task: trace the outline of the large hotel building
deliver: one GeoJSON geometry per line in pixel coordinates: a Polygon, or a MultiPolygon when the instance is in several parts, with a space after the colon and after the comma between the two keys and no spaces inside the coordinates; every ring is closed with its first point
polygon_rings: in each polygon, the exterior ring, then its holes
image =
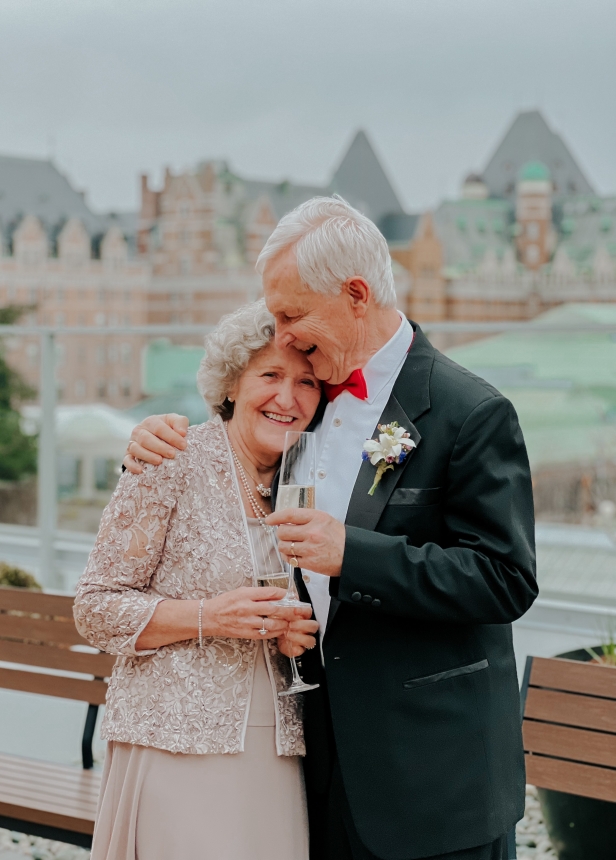
{"type": "MultiPolygon", "coordinates": [[[[552,130],[538,111],[519,113],[482,172],[467,176],[458,199],[444,201],[432,212],[406,213],[366,135],[359,131],[326,187],[251,180],[235,174],[225,162],[207,160],[188,173],[166,172],[162,188],[152,188],[147,176],[142,176],[140,212],[102,215],[92,212],[83,198],[51,162],[0,156],[0,305],[19,304],[28,307],[22,322],[67,327],[112,327],[151,324],[211,324],[226,312],[260,295],[260,280],[253,270],[256,257],[281,215],[316,194],[338,193],[377,222],[391,248],[400,309],[416,321],[525,320],[563,302],[616,302],[616,197],[601,197],[595,192],[561,137],[552,130]]],[[[105,403],[122,408],[142,398],[141,365],[144,337],[128,334],[58,336],[57,374],[59,398],[66,403],[105,403]]],[[[5,338],[6,357],[36,386],[39,364],[37,338],[5,338]]]]}

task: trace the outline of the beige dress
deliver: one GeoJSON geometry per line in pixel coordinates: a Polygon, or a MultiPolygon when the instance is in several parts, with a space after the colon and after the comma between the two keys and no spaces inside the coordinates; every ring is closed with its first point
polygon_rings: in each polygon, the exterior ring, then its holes
{"type": "MultiPolygon", "coordinates": [[[[91,860],[308,860],[307,816],[300,756],[276,755],[274,691],[260,644],[256,664],[244,751],[236,754],[185,754],[112,741],[108,743],[91,860]]],[[[257,539],[253,541],[260,570],[265,562],[258,549],[263,543],[257,539]]],[[[259,523],[249,520],[251,538],[259,523]]]]}

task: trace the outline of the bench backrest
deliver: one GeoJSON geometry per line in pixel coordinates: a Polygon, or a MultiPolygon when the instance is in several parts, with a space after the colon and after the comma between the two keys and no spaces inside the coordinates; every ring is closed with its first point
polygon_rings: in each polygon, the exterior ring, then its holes
{"type": "Polygon", "coordinates": [[[523,688],[523,731],[527,776],[527,782],[536,786],[616,803],[616,668],[556,658],[550,659],[528,657],[523,688]]]}
{"type": "Polygon", "coordinates": [[[21,670],[7,667],[0,667],[0,687],[9,689],[83,701],[93,705],[104,704],[107,687],[106,678],[110,676],[116,657],[107,654],[72,650],[76,646],[89,646],[76,629],[73,618],[73,598],[69,596],[53,595],[22,589],[0,587],[0,661],[47,669],[46,673],[21,670]],[[67,678],[62,672],[71,672],[94,676],[91,678],[67,678]]]}

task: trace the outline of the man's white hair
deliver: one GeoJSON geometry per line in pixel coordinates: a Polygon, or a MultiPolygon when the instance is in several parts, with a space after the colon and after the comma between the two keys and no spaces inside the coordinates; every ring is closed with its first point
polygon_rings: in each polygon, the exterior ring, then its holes
{"type": "Polygon", "coordinates": [[[328,295],[338,295],[345,281],[353,277],[363,277],[370,287],[376,304],[382,307],[396,306],[396,296],[390,256],[386,240],[374,223],[336,194],[334,197],[315,197],[302,204],[282,218],[267,241],[257,260],[256,269],[261,275],[268,262],[290,248],[294,249],[299,275],[303,283],[315,292],[328,295]]]}

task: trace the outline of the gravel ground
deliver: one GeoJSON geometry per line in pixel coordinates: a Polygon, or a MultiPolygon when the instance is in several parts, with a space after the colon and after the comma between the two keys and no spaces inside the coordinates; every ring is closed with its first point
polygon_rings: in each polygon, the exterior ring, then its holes
{"type": "MultiPolygon", "coordinates": [[[[22,860],[27,857],[36,860],[88,860],[90,855],[87,850],[64,844],[0,829],[0,860],[22,860]]],[[[526,813],[524,819],[518,824],[516,832],[518,860],[550,860],[557,857],[551,845],[543,821],[535,787],[527,786],[526,799],[526,813]]]]}
{"type": "Polygon", "coordinates": [[[516,830],[516,839],[518,860],[546,860],[557,857],[549,839],[542,816],[535,786],[527,786],[526,793],[526,809],[524,818],[518,824],[516,830]]]}

